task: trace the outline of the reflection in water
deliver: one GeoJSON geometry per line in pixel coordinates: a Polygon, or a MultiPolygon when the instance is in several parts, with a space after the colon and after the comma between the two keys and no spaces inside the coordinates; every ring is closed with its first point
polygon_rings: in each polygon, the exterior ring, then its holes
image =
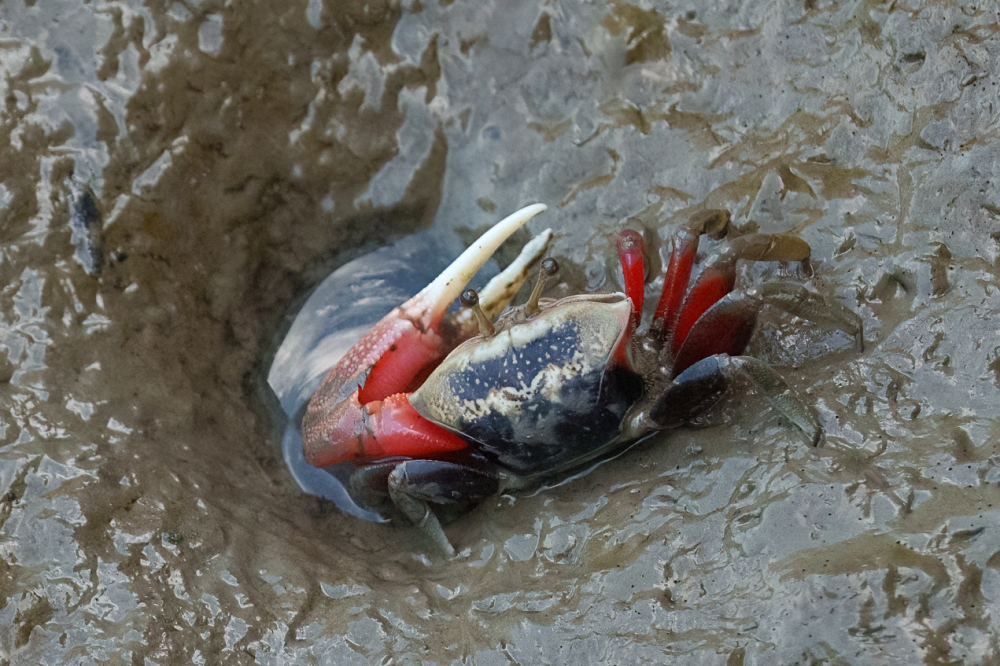
{"type": "MultiPolygon", "coordinates": [[[[998,49],[995,8],[976,5],[865,6],[805,3],[775,11],[765,2],[690,8],[654,3],[259,2],[251,12],[217,3],[14,2],[0,4],[4,108],[0,112],[0,380],[0,657],[12,663],[91,661],[325,663],[433,662],[508,663],[803,663],[990,663],[997,659],[1000,546],[997,464],[1000,346],[996,341],[1000,161],[993,137],[998,49]],[[624,221],[663,239],[696,208],[728,208],[742,226],[801,234],[815,249],[813,288],[863,314],[870,342],[860,357],[846,343],[770,312],[754,345],[816,408],[828,436],[825,450],[809,451],[763,403],[748,397],[717,412],[709,427],[647,443],[581,479],[536,496],[498,499],[448,530],[461,555],[444,562],[408,527],[360,522],[299,491],[277,454],[281,427],[263,378],[292,311],[332,268],[424,227],[460,246],[502,212],[530,201],[550,203],[556,253],[569,286],[614,287],[607,251],[624,221]],[[92,188],[104,217],[102,271],[92,276],[73,256],[74,184],[92,188]]],[[[756,268],[740,279],[757,279],[776,269],[756,268]]]]}
{"type": "Polygon", "coordinates": [[[324,280],[303,304],[276,353],[267,378],[288,420],[282,439],[282,457],[298,485],[306,492],[332,501],[339,509],[357,517],[381,522],[379,515],[358,506],[345,489],[350,471],[346,469],[325,471],[309,466],[304,459],[299,425],[305,406],[326,373],[372,325],[432,281],[460,251],[447,251],[456,243],[448,243],[441,233],[426,231],[405,238],[390,246],[365,255],[344,265],[324,280]]]}

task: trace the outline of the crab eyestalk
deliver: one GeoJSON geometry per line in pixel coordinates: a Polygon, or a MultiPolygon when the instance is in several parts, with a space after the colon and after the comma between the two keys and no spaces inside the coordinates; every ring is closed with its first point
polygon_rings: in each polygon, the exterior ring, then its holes
{"type": "Polygon", "coordinates": [[[558,271],[558,264],[555,259],[548,257],[541,263],[536,283],[524,307],[525,314],[534,315],[540,312],[539,301],[548,277],[554,276],[558,271]]]}
{"type": "Polygon", "coordinates": [[[481,337],[492,337],[495,333],[495,328],[493,324],[484,312],[479,303],[479,297],[476,291],[472,289],[468,289],[461,293],[460,302],[463,307],[471,309],[476,318],[479,328],[479,333],[481,337]]]}
{"type": "MultiPolygon", "coordinates": [[[[495,320],[507,306],[520,289],[535,264],[546,252],[553,235],[549,228],[540,233],[525,245],[518,257],[505,269],[478,292],[481,307],[488,318],[495,320]]],[[[456,315],[456,323],[461,326],[471,325],[472,313],[468,310],[464,310],[456,315]]]]}

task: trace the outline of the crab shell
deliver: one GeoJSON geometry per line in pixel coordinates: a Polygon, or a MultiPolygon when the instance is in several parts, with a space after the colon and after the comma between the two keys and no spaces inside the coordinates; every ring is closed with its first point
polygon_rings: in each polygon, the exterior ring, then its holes
{"type": "Polygon", "coordinates": [[[632,307],[624,293],[572,296],[544,306],[540,313],[531,317],[509,317],[494,335],[474,337],[456,348],[408,399],[420,415],[457,433],[510,471],[523,476],[557,471],[589,458],[617,436],[624,415],[642,394],[642,382],[638,375],[617,361],[621,346],[627,343],[632,307]]]}

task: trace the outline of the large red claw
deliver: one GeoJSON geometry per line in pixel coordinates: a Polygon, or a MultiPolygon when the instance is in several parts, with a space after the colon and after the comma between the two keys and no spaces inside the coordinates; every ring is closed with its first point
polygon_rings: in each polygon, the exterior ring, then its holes
{"type": "Polygon", "coordinates": [[[450,305],[464,289],[469,281],[506,239],[533,217],[547,208],[536,203],[514,213],[492,227],[423,290],[377,323],[327,374],[311,399],[302,423],[303,451],[306,461],[319,468],[350,460],[378,458],[393,455],[411,455],[462,449],[466,443],[452,433],[419,417],[402,394],[410,393],[440,362],[460,340],[448,340],[442,333],[441,324],[450,305]]]}

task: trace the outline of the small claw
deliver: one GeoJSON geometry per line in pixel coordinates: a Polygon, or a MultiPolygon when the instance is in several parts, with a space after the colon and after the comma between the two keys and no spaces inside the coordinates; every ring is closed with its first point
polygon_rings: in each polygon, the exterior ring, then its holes
{"type": "MultiPolygon", "coordinates": [[[[551,229],[546,229],[526,244],[519,255],[511,264],[479,291],[479,304],[485,314],[491,321],[496,319],[520,289],[535,265],[545,254],[553,236],[551,229]]],[[[457,316],[457,322],[463,326],[472,323],[472,312],[464,311],[457,316]]]]}
{"type": "MultiPolygon", "coordinates": [[[[353,348],[348,356],[356,356],[355,352],[362,352],[363,360],[355,360],[357,368],[372,368],[364,382],[359,395],[361,404],[383,399],[395,393],[414,390],[421,380],[450,349],[440,333],[439,327],[449,306],[459,296],[473,276],[492,256],[502,243],[530,219],[548,207],[541,204],[535,204],[524,208],[505,218],[491,228],[466,250],[426,287],[383,319],[353,348]]],[[[353,361],[346,357],[348,363],[353,361]]]]}
{"type": "MultiPolygon", "coordinates": [[[[451,303],[458,297],[475,274],[492,256],[504,241],[533,217],[548,208],[543,204],[534,204],[519,210],[498,223],[485,233],[434,280],[416,295],[400,307],[403,316],[421,324],[421,328],[433,328],[440,322],[451,303]]],[[[482,291],[487,292],[490,285],[482,291]]]]}

